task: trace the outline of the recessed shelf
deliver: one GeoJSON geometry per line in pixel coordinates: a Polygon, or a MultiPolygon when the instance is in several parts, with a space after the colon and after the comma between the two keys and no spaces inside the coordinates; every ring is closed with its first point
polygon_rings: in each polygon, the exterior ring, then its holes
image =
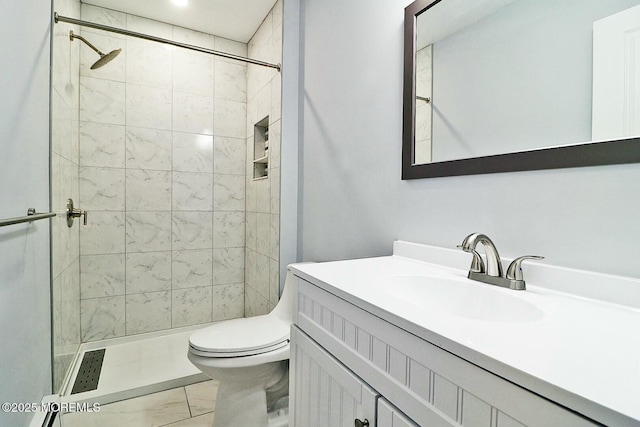
{"type": "Polygon", "coordinates": [[[256,159],[252,162],[257,163],[268,163],[268,156],[263,156],[263,157],[256,159]]]}
{"type": "Polygon", "coordinates": [[[269,146],[268,138],[269,136],[269,116],[268,116],[254,124],[254,132],[253,175],[253,180],[268,178],[269,146]]]}

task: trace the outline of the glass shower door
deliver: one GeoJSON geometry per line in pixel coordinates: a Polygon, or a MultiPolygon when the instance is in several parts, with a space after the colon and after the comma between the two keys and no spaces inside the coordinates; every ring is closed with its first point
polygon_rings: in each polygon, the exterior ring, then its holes
{"type": "MultiPolygon", "coordinates": [[[[66,24],[59,24],[52,26],[51,114],[51,177],[51,209],[58,214],[51,221],[52,285],[52,308],[53,376],[53,392],[58,394],[80,344],[80,275],[79,252],[79,220],[71,228],[67,224],[66,211],[68,198],[78,201],[79,195],[79,62],[79,43],[71,43],[69,31],[78,31],[77,26],[66,24]]],[[[71,16],[80,16],[80,0],[55,0],[53,9],[71,16]]]]}

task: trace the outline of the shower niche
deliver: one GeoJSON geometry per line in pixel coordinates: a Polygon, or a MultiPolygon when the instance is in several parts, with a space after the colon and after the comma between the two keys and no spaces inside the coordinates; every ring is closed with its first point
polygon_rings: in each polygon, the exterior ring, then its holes
{"type": "Polygon", "coordinates": [[[268,178],[269,148],[269,116],[267,116],[254,125],[254,140],[253,173],[253,179],[256,180],[268,178]]]}

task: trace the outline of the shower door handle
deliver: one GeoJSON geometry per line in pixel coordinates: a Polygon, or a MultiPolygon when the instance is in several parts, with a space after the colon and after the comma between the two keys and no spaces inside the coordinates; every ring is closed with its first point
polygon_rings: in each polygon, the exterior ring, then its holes
{"type": "Polygon", "coordinates": [[[72,199],[68,199],[67,208],[67,223],[68,227],[73,227],[74,218],[78,218],[83,216],[83,225],[87,226],[87,210],[83,211],[79,209],[74,209],[74,204],[72,199]]]}

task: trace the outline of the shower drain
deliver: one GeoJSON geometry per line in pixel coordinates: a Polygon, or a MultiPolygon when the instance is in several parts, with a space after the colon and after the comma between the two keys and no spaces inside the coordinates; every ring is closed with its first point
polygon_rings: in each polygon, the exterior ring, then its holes
{"type": "Polygon", "coordinates": [[[71,394],[75,394],[95,390],[97,389],[105,352],[106,348],[97,350],[85,352],[73,386],[71,394]]]}

